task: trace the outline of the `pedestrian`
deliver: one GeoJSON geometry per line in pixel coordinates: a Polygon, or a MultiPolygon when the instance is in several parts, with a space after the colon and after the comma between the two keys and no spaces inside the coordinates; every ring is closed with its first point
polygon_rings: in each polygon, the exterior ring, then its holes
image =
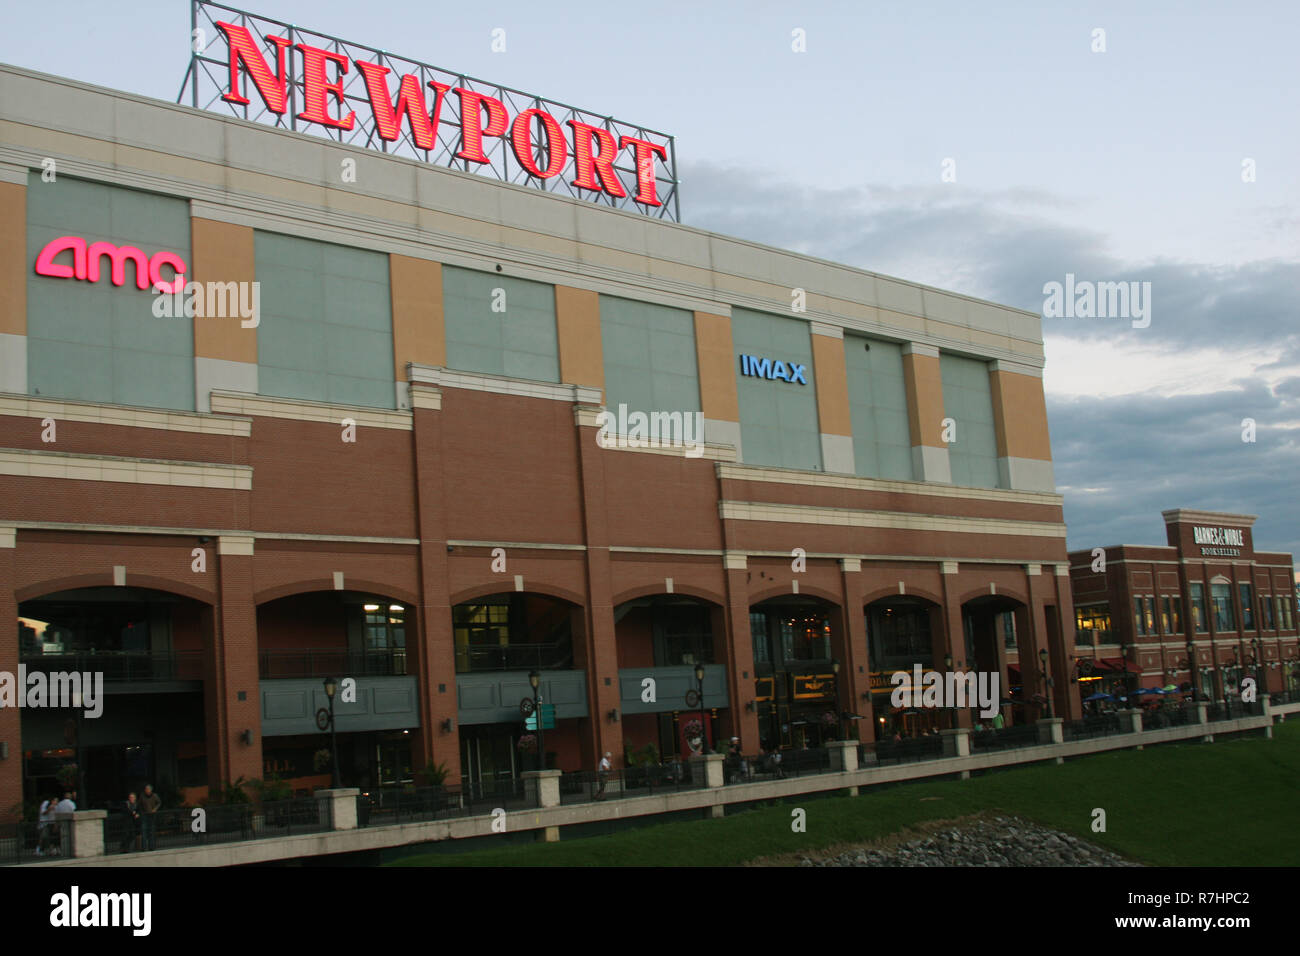
{"type": "Polygon", "coordinates": [[[138,849],[141,827],[141,815],[136,793],[130,792],[122,808],[123,816],[123,834],[120,846],[120,852],[125,853],[130,852],[133,848],[138,849]]]}
{"type": "Polygon", "coordinates": [[[69,790],[64,792],[63,796],[55,806],[54,810],[55,814],[64,813],[76,812],[76,805],[73,798],[73,792],[69,790]]]}
{"type": "Polygon", "coordinates": [[[606,751],[599,763],[597,775],[598,779],[598,789],[593,799],[599,800],[603,800],[609,774],[612,768],[611,759],[611,752],[606,751]]]}
{"type": "Polygon", "coordinates": [[[54,793],[47,797],[40,805],[38,821],[38,836],[36,852],[36,857],[44,856],[47,850],[53,855],[57,850],[57,837],[59,833],[59,828],[54,818],[55,808],[59,799],[58,794],[54,793]]]}
{"type": "Polygon", "coordinates": [[[143,787],[143,795],[141,800],[143,849],[150,852],[156,848],[157,814],[161,807],[161,799],[149,783],[143,787]]]}

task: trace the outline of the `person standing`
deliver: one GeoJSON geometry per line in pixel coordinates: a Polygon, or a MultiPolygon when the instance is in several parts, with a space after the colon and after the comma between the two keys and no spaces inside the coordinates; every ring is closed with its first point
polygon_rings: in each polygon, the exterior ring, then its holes
{"type": "Polygon", "coordinates": [[[609,775],[612,768],[611,757],[611,752],[605,752],[598,766],[598,789],[593,799],[599,800],[604,799],[604,795],[609,775]]]}
{"type": "Polygon", "coordinates": [[[120,852],[124,853],[131,852],[132,848],[138,849],[139,837],[141,830],[141,819],[140,806],[137,800],[137,795],[133,792],[128,794],[128,797],[123,806],[124,821],[123,826],[123,835],[120,846],[120,852]]]}
{"type": "Polygon", "coordinates": [[[161,806],[161,799],[149,783],[143,787],[143,795],[140,802],[142,815],[141,819],[143,843],[143,850],[152,852],[156,847],[157,814],[161,806]]]}
{"type": "Polygon", "coordinates": [[[53,853],[59,831],[54,819],[55,808],[59,799],[57,794],[52,794],[40,805],[38,821],[38,842],[36,853],[38,857],[45,855],[45,850],[49,849],[53,853]]]}

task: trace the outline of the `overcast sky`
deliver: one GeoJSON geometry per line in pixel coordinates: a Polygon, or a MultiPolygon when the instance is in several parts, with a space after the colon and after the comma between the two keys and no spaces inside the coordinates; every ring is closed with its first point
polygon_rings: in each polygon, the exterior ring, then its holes
{"type": "MultiPolygon", "coordinates": [[[[509,0],[464,5],[340,0],[249,0],[246,9],[674,134],[677,140],[683,222],[1040,312],[1048,281],[1150,282],[1150,325],[1121,318],[1045,318],[1046,386],[1058,488],[1065,496],[1070,548],[1165,541],[1160,510],[1178,507],[1257,513],[1256,547],[1300,552],[1300,111],[1300,4],[1286,2],[967,3],[660,1],[650,4],[571,2],[546,6],[509,0]],[[1243,442],[1243,418],[1255,421],[1254,442],[1243,442]],[[491,49],[496,29],[504,30],[505,51],[491,49]]],[[[173,101],[188,63],[189,4],[182,0],[105,4],[66,0],[55,8],[29,3],[7,10],[0,61],[173,101]]]]}

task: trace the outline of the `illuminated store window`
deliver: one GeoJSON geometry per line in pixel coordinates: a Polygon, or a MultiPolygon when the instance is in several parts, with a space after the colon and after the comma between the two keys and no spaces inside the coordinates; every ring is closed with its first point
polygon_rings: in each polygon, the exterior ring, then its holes
{"type": "Polygon", "coordinates": [[[1113,643],[1110,608],[1108,602],[1090,605],[1076,606],[1076,643],[1089,646],[1113,643]]]}
{"type": "Polygon", "coordinates": [[[1248,630],[1255,630],[1254,603],[1252,589],[1250,583],[1239,583],[1238,587],[1243,619],[1243,629],[1248,630]]]}
{"type": "Polygon", "coordinates": [[[1275,630],[1275,619],[1273,611],[1273,602],[1271,596],[1260,595],[1260,600],[1261,618],[1263,619],[1265,628],[1269,630],[1275,630]]]}
{"type": "Polygon", "coordinates": [[[1145,629],[1143,633],[1148,634],[1156,634],[1156,630],[1154,604],[1154,598],[1150,596],[1144,598],[1144,611],[1145,629]]]}
{"type": "Polygon", "coordinates": [[[1235,630],[1236,626],[1230,585],[1226,583],[1212,583],[1211,594],[1216,632],[1220,633],[1235,630]]]}
{"type": "Polygon", "coordinates": [[[1146,624],[1144,615],[1142,598],[1134,597],[1134,618],[1135,634],[1142,635],[1146,634],[1146,624]]]}
{"type": "Polygon", "coordinates": [[[1189,584],[1190,590],[1190,602],[1194,631],[1198,633],[1206,632],[1208,619],[1205,600],[1204,585],[1198,582],[1194,582],[1189,584]]]}

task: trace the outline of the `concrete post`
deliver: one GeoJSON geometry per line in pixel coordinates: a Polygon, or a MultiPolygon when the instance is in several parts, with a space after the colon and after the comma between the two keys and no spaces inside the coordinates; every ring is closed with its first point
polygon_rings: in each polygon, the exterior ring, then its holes
{"type": "Polygon", "coordinates": [[[959,728],[940,730],[942,739],[944,757],[964,757],[970,755],[970,738],[971,728],[967,727],[957,727],[959,728]]]}
{"type": "Polygon", "coordinates": [[[331,830],[349,830],[358,828],[357,807],[357,799],[360,794],[359,788],[320,789],[315,793],[322,820],[331,830]]]}
{"type": "Polygon", "coordinates": [[[1063,718],[1042,718],[1035,722],[1038,729],[1038,740],[1040,744],[1058,744],[1064,742],[1063,733],[1063,718]]]}
{"type": "MultiPolygon", "coordinates": [[[[1141,710],[1136,708],[1121,709],[1116,712],[1120,722],[1121,732],[1141,734],[1143,730],[1143,723],[1141,710]]],[[[1140,750],[1144,749],[1142,744],[1138,744],[1135,749],[1140,750]]]]}
{"type": "Polygon", "coordinates": [[[697,785],[702,785],[707,788],[720,788],[724,786],[724,756],[720,754],[708,754],[704,755],[691,755],[690,764],[693,782],[697,785]]]}
{"type": "Polygon", "coordinates": [[[858,750],[856,741],[846,740],[842,741],[830,741],[826,745],[829,752],[831,768],[838,771],[849,772],[858,770],[858,750]]]}
{"type": "Polygon", "coordinates": [[[1258,699],[1260,703],[1261,711],[1262,715],[1269,718],[1269,722],[1265,728],[1265,735],[1266,739],[1272,739],[1273,735],[1273,714],[1271,704],[1271,699],[1269,693],[1265,692],[1259,694],[1258,699]]]}
{"type": "Polygon", "coordinates": [[[99,857],[105,855],[104,834],[104,822],[108,811],[98,810],[57,813],[55,818],[64,830],[64,850],[75,858],[99,857]]]}
{"type": "Polygon", "coordinates": [[[522,774],[525,786],[525,791],[528,799],[532,805],[541,808],[556,807],[560,805],[560,784],[561,770],[544,770],[542,771],[527,771],[522,774]]]}
{"type": "MultiPolygon", "coordinates": [[[[1209,720],[1208,716],[1209,702],[1199,700],[1195,702],[1197,723],[1208,728],[1209,720]]],[[[1214,738],[1212,734],[1206,733],[1200,740],[1204,743],[1212,743],[1214,738]]]]}

